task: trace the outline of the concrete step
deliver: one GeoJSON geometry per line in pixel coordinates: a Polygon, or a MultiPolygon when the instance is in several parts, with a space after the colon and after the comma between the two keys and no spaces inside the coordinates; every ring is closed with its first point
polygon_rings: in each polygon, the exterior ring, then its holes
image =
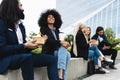
{"type": "MultiPolygon", "coordinates": [[[[87,66],[87,61],[85,61],[81,58],[71,58],[70,62],[68,66],[67,73],[68,73],[67,80],[72,80],[77,79],[77,78],[86,74],[87,66]]],[[[1,75],[0,76],[0,80],[22,80],[21,71],[21,69],[17,69],[19,70],[8,70],[5,74],[1,75]]],[[[47,74],[47,70],[46,67],[41,67],[39,68],[35,68],[34,71],[35,76],[35,80],[48,80],[47,74]]]]}

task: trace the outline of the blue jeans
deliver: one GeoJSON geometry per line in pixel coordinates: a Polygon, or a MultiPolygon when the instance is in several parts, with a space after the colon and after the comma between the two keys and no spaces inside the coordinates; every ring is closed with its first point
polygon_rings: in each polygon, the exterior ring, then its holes
{"type": "Polygon", "coordinates": [[[88,57],[89,58],[93,58],[94,64],[94,65],[98,65],[98,58],[93,50],[89,50],[88,57]]]}
{"type": "Polygon", "coordinates": [[[101,55],[97,46],[93,46],[89,47],[89,49],[90,50],[94,51],[94,55],[93,60],[94,58],[94,64],[97,65],[98,65],[98,59],[101,55]]]}
{"type": "Polygon", "coordinates": [[[23,80],[34,80],[34,66],[37,67],[47,66],[48,76],[49,80],[59,80],[57,66],[57,58],[53,56],[44,54],[33,54],[33,55],[28,53],[27,54],[23,54],[17,55],[12,56],[11,60],[10,63],[11,61],[9,68],[12,69],[16,69],[20,67],[21,67],[23,78],[23,80]]]}
{"type": "Polygon", "coordinates": [[[58,69],[63,69],[63,77],[65,80],[67,72],[66,69],[67,71],[67,66],[70,60],[71,56],[69,52],[68,53],[67,49],[62,46],[61,45],[58,49],[58,50],[55,51],[54,54],[58,59],[58,69]]]}
{"type": "Polygon", "coordinates": [[[94,51],[96,56],[98,57],[102,56],[101,55],[97,46],[93,46],[89,47],[89,50],[93,50],[94,51]]]}

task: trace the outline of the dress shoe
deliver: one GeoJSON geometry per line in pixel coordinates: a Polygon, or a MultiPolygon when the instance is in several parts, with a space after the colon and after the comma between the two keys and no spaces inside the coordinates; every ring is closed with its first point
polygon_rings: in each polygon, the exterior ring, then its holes
{"type": "Polygon", "coordinates": [[[112,69],[116,69],[118,68],[114,67],[114,65],[110,65],[109,68],[112,69]]]}
{"type": "Polygon", "coordinates": [[[65,80],[63,79],[58,79],[61,80],[65,80]]]}
{"type": "Polygon", "coordinates": [[[106,72],[104,70],[100,69],[95,69],[95,74],[105,74],[106,72]]]}

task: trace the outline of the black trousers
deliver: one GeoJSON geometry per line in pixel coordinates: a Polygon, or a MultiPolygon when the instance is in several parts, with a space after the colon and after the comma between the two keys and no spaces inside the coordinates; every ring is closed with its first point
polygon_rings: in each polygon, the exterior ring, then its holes
{"type": "Polygon", "coordinates": [[[117,56],[117,50],[113,49],[104,49],[106,50],[101,50],[104,56],[105,55],[111,55],[111,59],[113,60],[113,64],[112,64],[113,66],[115,64],[115,60],[117,56]]]}

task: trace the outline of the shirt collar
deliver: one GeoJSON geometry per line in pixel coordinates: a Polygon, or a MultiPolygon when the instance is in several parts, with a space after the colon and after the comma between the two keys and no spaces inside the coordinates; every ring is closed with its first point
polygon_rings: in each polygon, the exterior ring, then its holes
{"type": "Polygon", "coordinates": [[[48,26],[49,29],[55,31],[56,29],[56,27],[55,27],[52,29],[48,26]]]}

